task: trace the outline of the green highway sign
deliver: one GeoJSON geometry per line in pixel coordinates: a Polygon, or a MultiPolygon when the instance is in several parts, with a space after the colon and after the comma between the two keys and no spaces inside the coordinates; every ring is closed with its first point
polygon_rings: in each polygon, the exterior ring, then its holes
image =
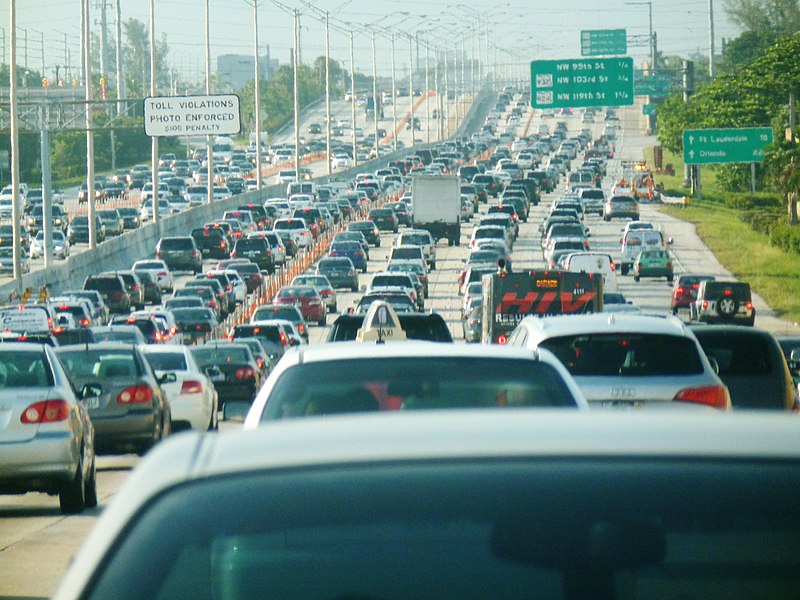
{"type": "Polygon", "coordinates": [[[684,130],[683,136],[684,154],[684,163],[689,164],[747,163],[764,162],[764,148],[773,142],[773,129],[769,127],[756,127],[752,128],[702,129],[684,130]]]}
{"type": "Polygon", "coordinates": [[[640,79],[635,79],[634,84],[634,92],[636,96],[667,96],[673,83],[669,78],[661,77],[651,76],[640,79]]]}
{"type": "Polygon", "coordinates": [[[652,115],[656,114],[657,110],[657,105],[653,104],[644,104],[642,107],[644,116],[645,115],[652,115]]]}
{"type": "Polygon", "coordinates": [[[539,60],[531,62],[532,104],[533,108],[564,108],[632,105],[634,101],[633,59],[629,57],[609,58],[560,60],[539,60]]]}
{"type": "Polygon", "coordinates": [[[614,30],[583,30],[580,35],[581,47],[581,57],[593,56],[623,55],[627,54],[627,34],[625,29],[616,29],[614,30]]]}

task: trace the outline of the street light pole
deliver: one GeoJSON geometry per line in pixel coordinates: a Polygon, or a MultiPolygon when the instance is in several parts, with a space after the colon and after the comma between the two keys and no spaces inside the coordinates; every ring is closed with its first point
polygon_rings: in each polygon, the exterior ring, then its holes
{"type": "Polygon", "coordinates": [[[299,83],[298,79],[299,63],[298,55],[299,49],[299,10],[293,9],[294,21],[294,42],[293,61],[294,85],[293,89],[294,93],[294,125],[295,147],[295,176],[297,182],[301,181],[300,174],[299,127],[299,83]]]}
{"type": "Polygon", "coordinates": [[[256,189],[260,191],[262,188],[262,153],[261,148],[260,87],[259,53],[258,42],[258,0],[253,0],[252,4],[253,8],[254,44],[254,106],[255,129],[256,145],[256,189]]]}
{"type": "MultiPolygon", "coordinates": [[[[158,162],[159,144],[157,136],[153,136],[151,141],[152,143],[151,158],[152,176],[152,205],[153,221],[157,226],[160,222],[159,205],[158,162]]],[[[156,68],[155,29],[154,0],[150,0],[150,9],[149,13],[150,29],[150,96],[156,96],[156,68]]],[[[89,191],[93,194],[93,189],[89,191]]]]}
{"type": "Polygon", "coordinates": [[[409,34],[408,38],[409,44],[409,109],[411,128],[411,142],[412,148],[416,147],[415,123],[414,110],[414,84],[413,73],[414,69],[413,50],[413,38],[409,34]]]}
{"type": "Polygon", "coordinates": [[[326,125],[326,172],[329,177],[332,173],[331,160],[331,92],[330,69],[330,54],[329,31],[330,27],[329,16],[329,12],[325,10],[325,62],[326,92],[326,117],[325,121],[326,125]]]}
{"type": "Polygon", "coordinates": [[[393,134],[392,139],[393,151],[397,151],[397,114],[396,110],[397,100],[396,89],[397,91],[396,80],[395,57],[395,35],[394,31],[391,35],[391,63],[392,85],[392,113],[394,134],[393,134]]]}
{"type": "MultiPolygon", "coordinates": [[[[205,90],[207,95],[211,95],[211,62],[210,39],[210,19],[209,0],[205,0],[205,90]]],[[[213,137],[209,134],[206,138],[207,181],[207,202],[210,204],[214,202],[213,150],[213,137]]]]}
{"type": "Polygon", "coordinates": [[[351,132],[352,144],[353,164],[355,167],[358,163],[357,147],[356,128],[356,101],[355,94],[354,49],[354,34],[351,28],[349,32],[350,69],[351,75],[351,132]]]}
{"type": "MultiPolygon", "coordinates": [[[[94,163],[94,142],[91,119],[92,84],[91,69],[91,59],[89,50],[90,28],[89,8],[90,0],[84,0],[84,13],[85,17],[83,25],[84,31],[84,63],[83,67],[86,107],[85,116],[87,159],[87,192],[89,235],[89,249],[95,249],[97,244],[95,193],[94,186],[95,182],[94,163]]],[[[15,224],[18,220],[16,214],[14,218],[15,224]]]]}
{"type": "Polygon", "coordinates": [[[426,141],[429,145],[431,142],[431,117],[430,104],[431,100],[430,93],[430,47],[426,36],[425,45],[425,92],[427,95],[425,102],[426,108],[426,141]]]}
{"type": "Polygon", "coordinates": [[[376,36],[373,28],[371,31],[372,55],[373,94],[374,133],[375,135],[375,154],[374,158],[380,158],[380,152],[378,134],[378,112],[377,85],[376,45],[376,36]]]}
{"type": "Polygon", "coordinates": [[[17,30],[16,25],[16,0],[10,0],[10,66],[10,105],[11,121],[10,125],[11,147],[11,174],[13,223],[12,227],[13,241],[13,274],[18,292],[22,291],[21,270],[21,252],[19,224],[19,143],[18,118],[17,107],[16,56],[17,30]]]}

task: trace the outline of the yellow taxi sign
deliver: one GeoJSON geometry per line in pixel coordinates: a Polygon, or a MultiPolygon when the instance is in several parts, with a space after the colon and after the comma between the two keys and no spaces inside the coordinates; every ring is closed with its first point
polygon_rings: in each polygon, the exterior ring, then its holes
{"type": "Polygon", "coordinates": [[[372,341],[380,343],[387,341],[403,341],[407,339],[405,332],[402,328],[396,313],[390,303],[378,300],[372,303],[369,308],[364,318],[362,326],[358,331],[356,337],[356,341],[372,341]]]}

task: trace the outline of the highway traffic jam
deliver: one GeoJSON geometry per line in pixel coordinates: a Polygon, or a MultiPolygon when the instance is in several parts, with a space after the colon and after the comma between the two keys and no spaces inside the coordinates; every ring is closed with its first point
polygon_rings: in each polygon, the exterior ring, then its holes
{"type": "MultiPolygon", "coordinates": [[[[635,121],[624,108],[532,110],[529,89],[504,87],[477,132],[405,154],[349,179],[285,181],[285,196],[244,201],[179,235],[164,236],[147,256],[131,256],[130,268],[90,274],[80,288],[60,290],[48,299],[0,306],[0,493],[46,493],[67,516],[103,506],[103,515],[62,582],[55,598],[400,597],[520,597],[537,588],[556,598],[641,598],[682,589],[692,598],[740,597],[737,585],[776,598],[797,583],[796,558],[780,563],[797,541],[797,436],[790,416],[718,417],[737,408],[796,412],[800,338],[780,339],[759,328],[749,284],[693,267],[673,222],[658,212],[659,195],[648,167],[634,141],[635,121]],[[127,455],[143,456],[120,491],[104,493],[102,460],[127,455]],[[741,495],[772,480],[778,489],[751,505],[741,495]],[[766,554],[756,569],[747,538],[766,554]],[[754,465],[749,454],[786,462],[754,465]],[[759,438],[763,426],[775,437],[759,438]]],[[[147,199],[140,209],[103,208],[98,231],[124,235],[129,220],[147,221],[147,199]]]]}

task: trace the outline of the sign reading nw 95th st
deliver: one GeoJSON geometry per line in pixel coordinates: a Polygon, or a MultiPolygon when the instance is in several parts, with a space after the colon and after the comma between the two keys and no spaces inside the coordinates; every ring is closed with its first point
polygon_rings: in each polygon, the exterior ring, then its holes
{"type": "Polygon", "coordinates": [[[144,99],[144,112],[145,134],[151,137],[213,135],[234,135],[240,132],[240,105],[238,96],[231,94],[214,95],[149,97],[144,99]]]}
{"type": "Polygon", "coordinates": [[[632,105],[634,101],[634,78],[633,59],[629,57],[619,58],[558,60],[540,60],[531,62],[532,104],[533,108],[565,108],[632,105]]]}
{"type": "Polygon", "coordinates": [[[724,163],[752,163],[764,161],[765,147],[773,143],[773,130],[770,126],[756,128],[700,129],[683,130],[684,163],[698,165],[724,163]]]}

